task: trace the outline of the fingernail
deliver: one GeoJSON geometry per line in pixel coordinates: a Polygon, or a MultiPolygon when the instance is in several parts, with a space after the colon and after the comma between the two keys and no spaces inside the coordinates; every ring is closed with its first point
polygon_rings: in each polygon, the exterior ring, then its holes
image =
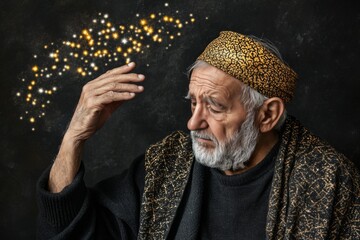
{"type": "Polygon", "coordinates": [[[144,79],[146,77],[144,75],[140,74],[138,74],[138,78],[140,79],[144,79]]]}
{"type": "Polygon", "coordinates": [[[135,65],[135,63],[133,62],[128,63],[130,64],[126,64],[130,67],[131,67],[135,65]]]}
{"type": "Polygon", "coordinates": [[[142,86],[138,86],[139,91],[140,90],[143,90],[145,88],[142,86]]]}
{"type": "Polygon", "coordinates": [[[131,91],[130,96],[134,96],[136,94],[132,92],[131,91]]]}

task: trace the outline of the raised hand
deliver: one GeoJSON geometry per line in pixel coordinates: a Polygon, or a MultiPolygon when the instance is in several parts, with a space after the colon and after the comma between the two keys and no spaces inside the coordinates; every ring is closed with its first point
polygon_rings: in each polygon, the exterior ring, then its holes
{"type": "Polygon", "coordinates": [[[65,187],[71,183],[78,172],[81,161],[80,157],[81,155],[84,142],[96,132],[100,128],[101,128],[111,115],[122,103],[135,97],[139,93],[143,91],[143,87],[135,84],[144,80],[144,75],[129,72],[135,68],[135,63],[130,63],[107,72],[94,80],[86,84],[83,88],[80,99],[64,137],[58,154],[55,160],[50,172],[48,185],[51,192],[60,192],[65,187]]]}

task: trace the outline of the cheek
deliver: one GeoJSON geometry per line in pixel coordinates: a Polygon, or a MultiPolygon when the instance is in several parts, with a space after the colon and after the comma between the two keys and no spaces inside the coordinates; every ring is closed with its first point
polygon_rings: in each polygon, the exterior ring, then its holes
{"type": "Polygon", "coordinates": [[[218,121],[214,119],[210,119],[212,120],[208,120],[209,127],[211,131],[211,132],[220,143],[226,139],[227,132],[226,125],[222,122],[218,121]]]}

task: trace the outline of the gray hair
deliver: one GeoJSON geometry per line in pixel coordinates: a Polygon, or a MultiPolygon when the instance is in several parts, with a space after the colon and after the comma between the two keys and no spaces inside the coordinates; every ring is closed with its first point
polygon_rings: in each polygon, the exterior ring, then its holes
{"type": "MultiPolygon", "coordinates": [[[[243,103],[247,113],[253,115],[262,105],[268,98],[249,86],[242,83],[241,98],[241,102],[243,103]]],[[[254,36],[248,36],[261,44],[275,55],[282,61],[284,62],[279,51],[270,41],[263,39],[258,38],[254,36]]],[[[187,70],[187,75],[189,80],[191,73],[197,67],[210,64],[200,60],[196,60],[187,70]]],[[[274,129],[276,130],[280,130],[284,123],[287,116],[287,112],[285,108],[284,111],[274,129]]]]}

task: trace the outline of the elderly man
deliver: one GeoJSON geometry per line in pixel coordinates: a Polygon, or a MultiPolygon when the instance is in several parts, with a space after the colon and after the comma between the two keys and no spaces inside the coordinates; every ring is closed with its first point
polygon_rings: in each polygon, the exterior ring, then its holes
{"type": "Polygon", "coordinates": [[[188,98],[191,102],[192,116],[188,122],[189,135],[181,132],[176,132],[148,148],[145,154],[134,161],[129,170],[121,175],[104,180],[92,189],[86,187],[83,181],[84,169],[80,159],[83,143],[96,132],[122,103],[133,98],[144,90],[137,83],[142,82],[145,76],[131,72],[136,64],[132,63],[110,71],[85,85],[79,102],[53,165],[40,178],[38,188],[40,216],[38,234],[41,239],[257,239],[360,239],[360,173],[349,160],[311,133],[292,117],[286,116],[285,105],[292,98],[297,76],[279,57],[273,47],[255,38],[232,32],[221,32],[219,37],[210,43],[191,68],[188,98]]]}

